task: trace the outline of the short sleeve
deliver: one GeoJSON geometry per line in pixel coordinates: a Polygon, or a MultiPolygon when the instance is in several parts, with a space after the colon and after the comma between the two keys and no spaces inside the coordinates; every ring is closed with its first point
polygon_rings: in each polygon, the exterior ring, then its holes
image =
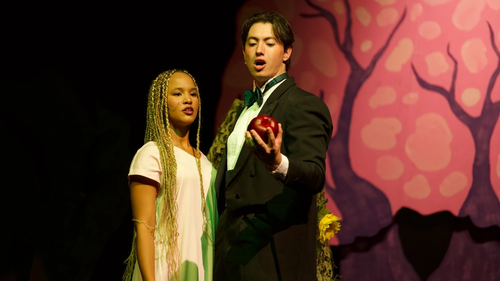
{"type": "Polygon", "coordinates": [[[142,176],[153,180],[159,183],[161,182],[161,165],[159,151],[155,142],[150,141],[145,144],[137,151],[132,160],[129,171],[128,177],[135,175],[142,176]]]}

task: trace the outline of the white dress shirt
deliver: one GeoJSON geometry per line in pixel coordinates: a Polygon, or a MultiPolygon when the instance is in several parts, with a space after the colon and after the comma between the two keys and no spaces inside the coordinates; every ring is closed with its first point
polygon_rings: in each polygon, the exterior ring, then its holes
{"type": "MultiPolygon", "coordinates": [[[[234,169],[243,145],[245,142],[245,135],[249,122],[258,115],[262,107],[266,102],[268,98],[277,87],[287,79],[284,79],[266,91],[263,95],[263,102],[260,108],[256,101],[252,106],[244,108],[239,117],[232,132],[228,138],[226,147],[227,149],[227,171],[234,169]]],[[[282,161],[277,169],[271,172],[274,177],[284,181],[288,170],[288,158],[282,154],[282,161]]],[[[260,90],[263,91],[268,82],[273,79],[269,79],[260,90]]],[[[256,86],[254,80],[254,89],[256,86]]]]}

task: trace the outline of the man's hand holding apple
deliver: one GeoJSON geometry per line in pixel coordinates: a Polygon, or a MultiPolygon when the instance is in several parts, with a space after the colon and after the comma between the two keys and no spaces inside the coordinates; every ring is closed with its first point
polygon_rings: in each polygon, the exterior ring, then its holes
{"type": "Polygon", "coordinates": [[[283,130],[282,129],[281,124],[277,123],[272,117],[264,115],[255,117],[250,123],[246,135],[246,142],[251,152],[263,163],[264,163],[268,171],[276,171],[282,160],[282,156],[280,150],[282,139],[283,130]],[[276,136],[274,132],[277,132],[276,136]],[[267,140],[267,143],[264,141],[267,140]]]}

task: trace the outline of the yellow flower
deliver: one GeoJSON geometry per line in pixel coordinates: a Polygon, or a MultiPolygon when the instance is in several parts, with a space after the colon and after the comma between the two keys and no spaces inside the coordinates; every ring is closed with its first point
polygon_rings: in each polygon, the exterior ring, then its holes
{"type": "Polygon", "coordinates": [[[324,242],[332,238],[335,234],[339,232],[340,228],[340,218],[332,214],[325,214],[319,223],[319,231],[320,239],[323,243],[324,242]]]}

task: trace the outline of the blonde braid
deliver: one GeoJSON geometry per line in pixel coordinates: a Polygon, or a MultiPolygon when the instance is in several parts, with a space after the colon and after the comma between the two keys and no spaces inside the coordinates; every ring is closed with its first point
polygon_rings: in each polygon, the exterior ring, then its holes
{"type": "MultiPolygon", "coordinates": [[[[196,81],[192,75],[186,72],[192,79],[197,89],[199,105],[198,110],[198,121],[197,136],[196,143],[197,141],[196,153],[195,157],[197,160],[197,164],[199,175],[200,181],[202,209],[201,208],[203,219],[203,231],[207,238],[211,240],[211,238],[208,234],[207,225],[206,208],[206,204],[204,188],[203,181],[201,166],[201,161],[200,142],[201,120],[201,100],[198,87],[196,81]]],[[[213,245],[213,240],[211,241],[213,245]]]]}
{"type": "MultiPolygon", "coordinates": [[[[201,101],[198,86],[193,76],[185,70],[173,70],[162,72],[153,82],[149,90],[147,112],[147,122],[144,143],[151,141],[155,141],[160,153],[160,159],[162,170],[159,199],[162,200],[163,208],[159,209],[158,221],[156,222],[157,232],[162,245],[161,253],[165,253],[166,246],[166,258],[170,280],[179,280],[179,259],[180,255],[177,240],[178,242],[177,204],[176,200],[177,194],[177,163],[175,158],[174,147],[170,130],[170,123],[168,122],[169,110],[167,101],[168,91],[168,84],[171,77],[175,72],[181,72],[185,73],[191,77],[197,90],[199,103],[197,137],[196,159],[200,180],[200,184],[202,200],[203,230],[208,237],[207,232],[206,203],[202,177],[201,162],[201,153],[199,148],[200,140],[201,118],[201,101]]],[[[126,261],[127,265],[123,280],[130,280],[134,269],[137,257],[136,250],[136,239],[137,235],[134,228],[134,234],[131,253],[126,261]]]]}
{"type": "Polygon", "coordinates": [[[161,240],[168,243],[162,243],[162,247],[161,252],[164,253],[166,246],[166,259],[168,267],[168,271],[173,280],[178,280],[179,266],[179,259],[180,255],[177,241],[179,236],[177,218],[177,163],[175,158],[174,147],[171,135],[170,124],[168,121],[169,111],[167,100],[168,88],[169,81],[175,70],[166,73],[167,77],[163,78],[161,82],[161,101],[158,106],[156,123],[161,126],[155,126],[160,128],[160,133],[159,138],[152,141],[157,141],[160,152],[161,165],[163,172],[161,178],[161,198],[159,199],[163,201],[163,207],[159,211],[158,225],[160,229],[159,234],[161,240]]]}

